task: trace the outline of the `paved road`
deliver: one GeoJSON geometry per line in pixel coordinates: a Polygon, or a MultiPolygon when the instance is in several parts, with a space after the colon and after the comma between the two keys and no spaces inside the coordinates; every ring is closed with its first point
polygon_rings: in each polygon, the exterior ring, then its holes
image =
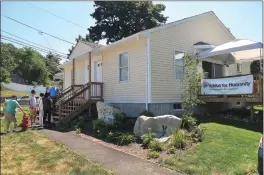
{"type": "Polygon", "coordinates": [[[113,171],[117,175],[181,175],[183,174],[175,172],[163,167],[158,166],[158,165],[138,158],[119,151],[113,149],[79,136],[74,132],[68,132],[64,133],[45,129],[45,130],[40,131],[53,140],[59,142],[80,155],[84,156],[90,160],[99,164],[106,169],[113,171]]]}

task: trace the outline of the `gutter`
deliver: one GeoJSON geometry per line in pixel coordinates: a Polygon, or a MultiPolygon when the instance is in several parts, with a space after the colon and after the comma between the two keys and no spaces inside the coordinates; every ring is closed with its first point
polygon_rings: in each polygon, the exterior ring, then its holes
{"type": "Polygon", "coordinates": [[[150,69],[150,35],[148,35],[147,38],[147,42],[145,50],[146,50],[146,109],[148,112],[148,105],[150,101],[151,97],[150,94],[151,94],[150,75],[151,75],[150,72],[151,74],[150,69]]]}

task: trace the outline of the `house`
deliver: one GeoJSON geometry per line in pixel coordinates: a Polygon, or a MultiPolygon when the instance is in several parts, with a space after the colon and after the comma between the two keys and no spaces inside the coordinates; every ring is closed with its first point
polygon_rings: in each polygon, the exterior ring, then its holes
{"type": "MultiPolygon", "coordinates": [[[[190,17],[137,33],[108,45],[103,46],[78,42],[71,55],[69,61],[60,66],[64,71],[64,89],[68,88],[72,85],[82,85],[90,82],[103,82],[101,89],[104,102],[113,106],[119,108],[129,116],[135,117],[145,109],[152,112],[156,115],[169,114],[182,110],[181,101],[181,93],[182,91],[180,79],[184,74],[184,65],[183,58],[184,54],[194,55],[198,52],[203,51],[235,39],[232,34],[214,13],[212,11],[190,17]]],[[[250,62],[239,64],[233,64],[228,67],[212,61],[203,61],[199,66],[199,71],[205,71],[210,78],[250,73],[250,62]]],[[[89,98],[89,94],[86,94],[84,98],[89,98]]]]}

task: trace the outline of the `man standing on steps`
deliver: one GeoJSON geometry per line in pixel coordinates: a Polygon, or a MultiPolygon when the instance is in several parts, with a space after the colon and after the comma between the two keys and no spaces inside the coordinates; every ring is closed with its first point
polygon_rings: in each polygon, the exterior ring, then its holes
{"type": "Polygon", "coordinates": [[[47,115],[48,117],[48,124],[51,124],[51,113],[52,105],[52,101],[49,95],[49,93],[45,93],[45,94],[42,100],[43,104],[44,115],[43,119],[44,117],[44,123],[46,120],[47,115]]]}
{"type": "Polygon", "coordinates": [[[57,96],[59,92],[59,89],[57,87],[53,86],[49,89],[50,96],[53,102],[52,107],[53,105],[53,109],[55,112],[56,108],[55,110],[55,104],[57,100],[57,96]]]}

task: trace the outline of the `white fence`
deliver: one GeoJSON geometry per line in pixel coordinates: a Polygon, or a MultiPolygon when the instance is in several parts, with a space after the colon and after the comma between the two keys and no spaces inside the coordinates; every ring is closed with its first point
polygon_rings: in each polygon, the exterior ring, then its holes
{"type": "Polygon", "coordinates": [[[11,90],[22,92],[30,92],[28,93],[32,92],[30,91],[34,89],[36,92],[37,93],[41,93],[41,92],[45,93],[46,91],[46,87],[40,86],[35,86],[25,85],[14,83],[7,83],[9,84],[2,83],[3,87],[11,90]]]}

